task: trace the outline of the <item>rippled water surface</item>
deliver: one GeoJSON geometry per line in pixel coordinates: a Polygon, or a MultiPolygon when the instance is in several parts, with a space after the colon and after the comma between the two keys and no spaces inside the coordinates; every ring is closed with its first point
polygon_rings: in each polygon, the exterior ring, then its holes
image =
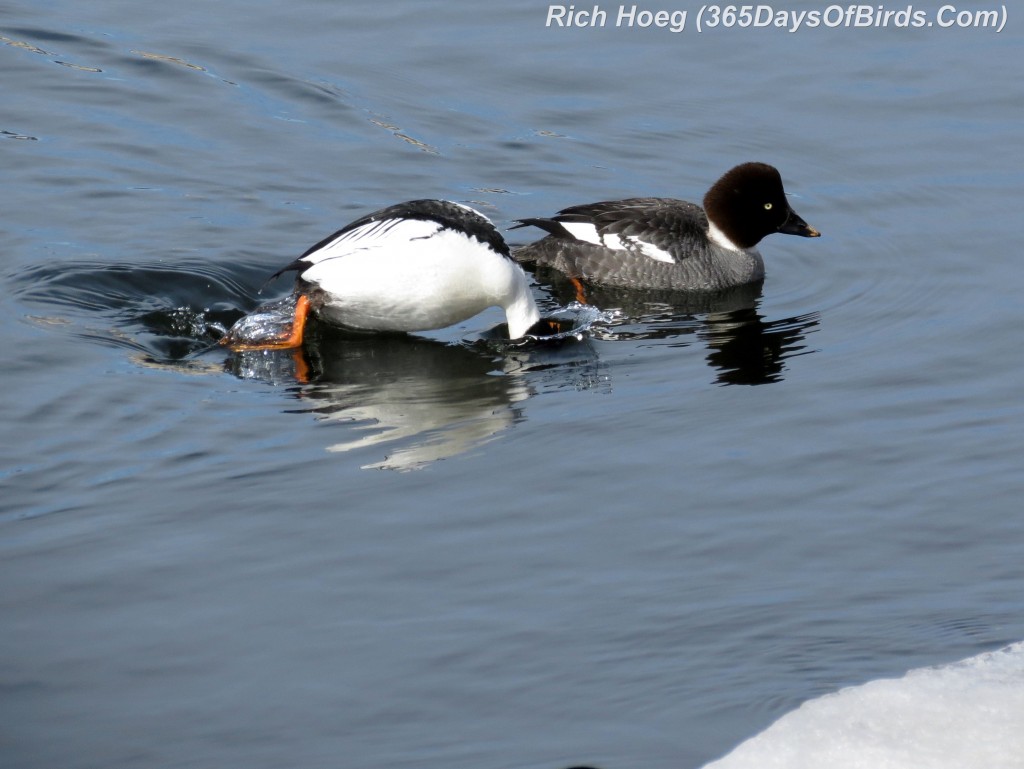
{"type": "Polygon", "coordinates": [[[605,28],[546,29],[547,5],[466,3],[58,2],[0,8],[2,259],[0,315],[7,338],[0,402],[0,757],[5,767],[569,767],[701,767],[804,703],[837,689],[979,654],[1024,639],[1022,328],[1020,222],[1021,22],[1014,7],[1002,32],[954,27],[682,30],[615,28],[612,5],[605,28]],[[535,294],[547,313],[565,312],[582,333],[513,346],[501,340],[498,310],[424,336],[349,335],[320,327],[303,353],[227,353],[215,342],[237,318],[289,290],[266,277],[333,230],[364,213],[407,198],[448,197],[482,209],[515,244],[532,236],[511,223],[577,203],[639,194],[697,199],[727,167],[753,158],[779,166],[795,209],[824,235],[815,241],[776,235],[762,243],[768,275],[762,288],[709,298],[593,291],[587,316],[558,275],[536,274],[535,294]]]}

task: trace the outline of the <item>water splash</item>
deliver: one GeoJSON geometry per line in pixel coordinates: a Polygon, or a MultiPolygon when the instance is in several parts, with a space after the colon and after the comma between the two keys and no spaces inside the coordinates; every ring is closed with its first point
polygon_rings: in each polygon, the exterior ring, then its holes
{"type": "Polygon", "coordinates": [[[261,305],[235,322],[220,341],[224,344],[256,347],[284,337],[291,331],[298,295],[294,293],[281,299],[261,305]]]}
{"type": "Polygon", "coordinates": [[[546,322],[547,330],[540,333],[528,333],[525,338],[535,342],[555,342],[567,340],[582,341],[596,324],[612,324],[616,318],[616,313],[611,311],[603,311],[594,306],[574,301],[544,316],[541,322],[546,322]]]}
{"type": "Polygon", "coordinates": [[[472,345],[483,344],[493,346],[500,351],[581,341],[590,336],[596,327],[613,323],[616,313],[603,311],[596,307],[574,301],[549,311],[520,339],[509,339],[507,325],[501,324],[478,334],[467,336],[463,342],[472,345]]]}

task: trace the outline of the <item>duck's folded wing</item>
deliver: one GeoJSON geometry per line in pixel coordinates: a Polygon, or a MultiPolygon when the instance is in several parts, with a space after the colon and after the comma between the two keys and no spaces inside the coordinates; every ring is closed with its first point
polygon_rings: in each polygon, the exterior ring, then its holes
{"type": "Polygon", "coordinates": [[[521,225],[537,226],[555,237],[587,243],[617,251],[623,250],[666,263],[677,263],[691,255],[706,233],[707,221],[702,209],[697,205],[680,200],[661,198],[634,198],[575,206],[564,209],[552,218],[521,219],[521,225]]]}
{"type": "Polygon", "coordinates": [[[427,219],[411,219],[402,217],[380,218],[372,215],[356,221],[339,230],[315,244],[299,257],[273,275],[273,279],[290,270],[302,271],[313,265],[329,260],[342,258],[354,252],[373,249],[406,248],[410,241],[429,238],[444,228],[441,223],[427,219]]]}
{"type": "Polygon", "coordinates": [[[375,249],[384,251],[394,248],[406,249],[411,242],[429,238],[444,230],[452,230],[479,242],[493,251],[511,259],[511,254],[503,238],[488,219],[470,207],[450,201],[431,199],[418,199],[392,205],[356,220],[315,244],[299,257],[276,273],[272,279],[289,270],[302,270],[326,260],[341,258],[354,252],[375,249]]]}

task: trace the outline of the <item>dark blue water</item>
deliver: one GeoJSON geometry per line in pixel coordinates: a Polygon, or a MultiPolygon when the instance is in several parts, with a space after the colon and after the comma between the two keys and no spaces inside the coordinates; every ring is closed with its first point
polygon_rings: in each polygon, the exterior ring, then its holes
{"type": "MultiPolygon", "coordinates": [[[[1022,327],[1024,276],[1019,260],[1021,27],[1012,7],[1004,30],[921,27],[682,30],[545,28],[547,5],[189,2],[161,5],[106,1],[0,7],[2,259],[0,314],[8,343],[0,376],[0,759],[8,767],[568,767],[701,767],[804,702],[840,688],[968,657],[1024,638],[1022,327]],[[530,236],[511,222],[592,200],[643,194],[697,199],[726,168],[749,159],[778,165],[797,211],[825,235],[817,241],[775,236],[761,244],[769,275],[761,291],[705,306],[669,296],[596,294],[590,300],[611,314],[576,341],[509,348],[489,338],[498,310],[426,337],[347,337],[326,332],[305,355],[232,356],[210,347],[226,324],[288,288],[264,279],[333,229],[368,211],[412,197],[448,197],[480,208],[516,243],[530,236]]],[[[537,275],[536,296],[550,311],[572,298],[554,276],[537,275]]]]}

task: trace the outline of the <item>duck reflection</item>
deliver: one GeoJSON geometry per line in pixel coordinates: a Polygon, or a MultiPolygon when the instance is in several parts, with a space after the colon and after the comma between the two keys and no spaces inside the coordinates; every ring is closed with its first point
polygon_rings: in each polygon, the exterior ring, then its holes
{"type": "Polygon", "coordinates": [[[343,423],[346,428],[327,450],[341,454],[383,448],[387,457],[363,467],[411,470],[481,447],[524,419],[524,403],[537,393],[562,389],[587,390],[612,387],[593,344],[626,340],[676,347],[702,344],[719,384],[762,384],[782,380],[787,359],[808,352],[804,336],[819,324],[817,312],[770,322],[759,313],[760,285],[743,286],[715,293],[687,294],[583,286],[588,305],[579,310],[580,286],[556,273],[537,272],[551,296],[549,302],[569,315],[552,327],[570,329],[559,337],[510,342],[501,328],[453,343],[418,335],[352,332],[314,323],[305,345],[297,351],[237,351],[227,360],[228,369],[237,376],[292,386],[305,411],[324,421],[343,423]]]}
{"type": "Polygon", "coordinates": [[[410,471],[482,446],[524,418],[520,405],[540,389],[563,386],[588,387],[597,381],[595,353],[587,343],[504,348],[485,340],[461,344],[450,344],[423,337],[403,334],[363,334],[318,327],[302,351],[243,352],[233,355],[227,366],[238,376],[277,382],[306,382],[296,392],[308,411],[324,421],[347,423],[343,439],[327,447],[330,452],[344,453],[387,446],[387,458],[362,467],[410,471]]]}
{"type": "Polygon", "coordinates": [[[762,285],[757,283],[714,292],[691,293],[614,288],[572,281],[557,271],[539,267],[534,275],[559,302],[583,301],[614,314],[615,319],[603,331],[597,326],[592,331],[594,338],[648,340],[681,347],[702,341],[707,347],[707,363],[717,371],[716,383],[754,385],[781,381],[788,357],[809,353],[804,337],[820,324],[820,315],[814,312],[774,321],[766,320],[758,311],[762,285]]]}

